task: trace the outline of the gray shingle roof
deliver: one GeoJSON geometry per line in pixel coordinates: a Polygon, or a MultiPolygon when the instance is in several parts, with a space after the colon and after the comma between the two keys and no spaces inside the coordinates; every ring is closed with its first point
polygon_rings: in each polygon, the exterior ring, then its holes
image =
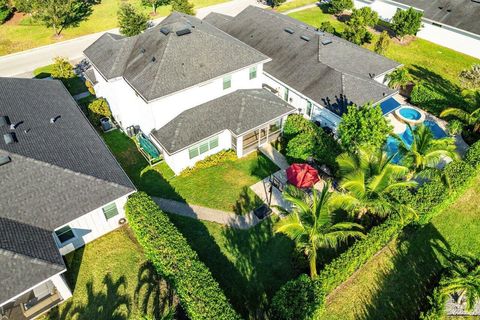
{"type": "Polygon", "coordinates": [[[202,140],[225,130],[229,130],[237,136],[279,117],[295,111],[295,109],[283,100],[270,92],[263,89],[247,89],[243,90],[239,90],[185,111],[164,126],[158,130],[152,131],[152,135],[170,154],[174,153],[202,140]]]}
{"type": "Polygon", "coordinates": [[[124,76],[125,80],[146,100],[149,101],[215,78],[227,73],[267,60],[266,56],[216,28],[194,17],[174,12],[157,26],[146,31],[140,35],[128,38],[119,38],[106,33],[83,52],[106,79],[124,76]],[[190,29],[192,33],[177,37],[176,31],[186,28],[190,29]],[[167,28],[172,31],[166,35],[160,32],[160,28],[167,28]]]}
{"type": "Polygon", "coordinates": [[[0,156],[8,155],[12,161],[0,166],[0,279],[2,286],[0,293],[0,302],[16,295],[66,268],[53,239],[53,230],[136,189],[60,81],[5,78],[0,78],[0,116],[7,116],[12,124],[16,124],[16,129],[6,125],[0,126],[0,156]],[[4,141],[3,136],[14,132],[17,143],[8,144],[4,141]],[[57,118],[54,123],[50,123],[50,118],[57,118]]]}
{"type": "Polygon", "coordinates": [[[480,16],[480,3],[469,0],[395,0],[396,2],[417,8],[424,11],[424,17],[448,25],[480,35],[480,24],[479,20],[480,16]]]}
{"type": "Polygon", "coordinates": [[[282,14],[250,6],[234,17],[227,23],[228,17],[212,13],[204,19],[273,59],[264,65],[264,71],[319,103],[337,112],[344,109],[345,102],[351,102],[362,105],[368,102],[377,102],[394,93],[391,89],[371,79],[372,76],[382,74],[399,66],[400,64],[356,45],[327,33],[317,32],[314,28],[282,14]],[[284,31],[285,27],[294,30],[293,35],[284,31]],[[309,37],[310,41],[301,40],[301,36],[309,37]],[[321,44],[325,40],[331,40],[331,44],[321,44]]]}

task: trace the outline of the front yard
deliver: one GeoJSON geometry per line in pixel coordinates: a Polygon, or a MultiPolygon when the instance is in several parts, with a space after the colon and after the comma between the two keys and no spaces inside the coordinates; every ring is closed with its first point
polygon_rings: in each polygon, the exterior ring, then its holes
{"type": "Polygon", "coordinates": [[[458,255],[470,255],[480,257],[480,202],[480,174],[473,182],[472,187],[455,202],[444,210],[423,228],[414,232],[408,232],[398,240],[393,242],[369,262],[340,288],[327,299],[327,307],[322,319],[385,319],[389,318],[402,319],[411,319],[418,318],[419,309],[424,308],[426,303],[426,298],[430,292],[431,288],[432,275],[439,272],[445,264],[445,257],[442,251],[442,247],[458,255]]]}
{"type": "Polygon", "coordinates": [[[146,192],[150,195],[213,208],[228,211],[233,211],[240,214],[245,213],[256,207],[260,203],[249,187],[279,169],[272,162],[261,154],[253,153],[243,158],[233,161],[228,161],[216,166],[197,170],[191,174],[176,176],[164,161],[151,168],[136,148],[135,143],[120,131],[116,130],[103,135],[104,140],[138,189],[146,192]]]}

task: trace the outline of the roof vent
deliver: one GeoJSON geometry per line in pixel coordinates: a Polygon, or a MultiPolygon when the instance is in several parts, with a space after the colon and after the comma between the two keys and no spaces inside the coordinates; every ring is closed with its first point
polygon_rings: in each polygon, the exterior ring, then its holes
{"type": "Polygon", "coordinates": [[[152,63],[156,61],[156,58],[154,57],[152,57],[151,61],[152,63]]]}
{"type": "Polygon", "coordinates": [[[450,9],[445,10],[450,13],[452,10],[450,9]]]}
{"type": "Polygon", "coordinates": [[[329,38],[321,40],[322,45],[327,45],[332,43],[332,39],[327,39],[329,38]]]}
{"type": "Polygon", "coordinates": [[[179,36],[181,36],[186,35],[191,33],[191,30],[189,28],[186,28],[176,31],[176,35],[179,36]]]}
{"type": "Polygon", "coordinates": [[[60,115],[50,118],[50,123],[52,124],[56,122],[61,116],[60,115]]]}
{"type": "Polygon", "coordinates": [[[439,6],[438,9],[442,10],[443,8],[443,6],[439,6]]]}
{"type": "Polygon", "coordinates": [[[167,35],[171,32],[169,28],[165,27],[161,27],[163,28],[160,28],[160,32],[165,35],[167,35]]]}
{"type": "Polygon", "coordinates": [[[310,41],[310,37],[306,36],[301,36],[300,38],[305,41],[309,42],[310,41]]]}
{"type": "Polygon", "coordinates": [[[294,32],[294,30],[289,28],[285,28],[284,31],[290,34],[293,34],[294,32]]]}
{"type": "Polygon", "coordinates": [[[15,133],[11,132],[3,135],[4,140],[5,144],[12,144],[16,142],[17,142],[16,136],[15,133]]]}
{"type": "Polygon", "coordinates": [[[0,119],[0,127],[7,125],[10,125],[10,121],[8,116],[1,116],[0,119]]]}
{"type": "Polygon", "coordinates": [[[480,5],[480,0],[471,0],[472,2],[479,3],[480,5]]]}
{"type": "Polygon", "coordinates": [[[0,166],[1,166],[10,162],[11,160],[11,158],[9,156],[5,155],[0,155],[0,166]]]}
{"type": "Polygon", "coordinates": [[[146,51],[144,48],[141,48],[140,51],[143,55],[146,51]]]}

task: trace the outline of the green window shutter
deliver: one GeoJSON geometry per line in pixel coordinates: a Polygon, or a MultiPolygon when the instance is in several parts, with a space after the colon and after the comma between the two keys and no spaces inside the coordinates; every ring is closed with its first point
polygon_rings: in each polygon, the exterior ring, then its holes
{"type": "Polygon", "coordinates": [[[284,96],[284,100],[287,101],[288,101],[289,95],[289,89],[287,88],[285,88],[284,96]]]}
{"type": "Polygon", "coordinates": [[[251,80],[256,78],[257,76],[257,67],[255,66],[253,67],[251,67],[249,71],[249,79],[251,80]]]}
{"type": "Polygon", "coordinates": [[[75,238],[75,236],[71,228],[67,225],[55,231],[55,233],[61,243],[63,243],[73,238],[75,238]]]}
{"type": "Polygon", "coordinates": [[[306,114],[309,116],[311,116],[312,107],[312,103],[309,101],[307,101],[307,105],[306,114]]]}
{"type": "Polygon", "coordinates": [[[200,154],[202,154],[208,151],[209,151],[209,146],[208,142],[203,142],[205,143],[200,144],[199,149],[200,154]]]}
{"type": "Polygon", "coordinates": [[[189,148],[189,155],[190,159],[194,159],[193,158],[198,156],[199,155],[198,148],[196,145],[195,147],[189,148]]]}
{"type": "Polygon", "coordinates": [[[104,215],[107,220],[119,214],[117,207],[115,203],[112,203],[102,208],[104,215]]]}
{"type": "Polygon", "coordinates": [[[229,75],[230,76],[225,76],[223,79],[223,89],[225,90],[231,87],[231,76],[229,75]]]}
{"type": "Polygon", "coordinates": [[[210,149],[214,149],[214,148],[218,147],[219,143],[218,136],[215,137],[211,139],[210,139],[209,143],[210,145],[210,149]]]}

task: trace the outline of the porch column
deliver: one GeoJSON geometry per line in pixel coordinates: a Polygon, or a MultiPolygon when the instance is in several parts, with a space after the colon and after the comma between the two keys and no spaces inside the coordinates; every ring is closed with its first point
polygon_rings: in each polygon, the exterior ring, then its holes
{"type": "Polygon", "coordinates": [[[61,273],[60,275],[56,275],[54,276],[50,279],[56,288],[63,300],[65,300],[71,297],[72,293],[65,280],[63,275],[61,273]]]}
{"type": "Polygon", "coordinates": [[[240,137],[237,137],[236,149],[237,157],[239,157],[239,158],[243,156],[243,136],[238,136],[240,137]]]}

